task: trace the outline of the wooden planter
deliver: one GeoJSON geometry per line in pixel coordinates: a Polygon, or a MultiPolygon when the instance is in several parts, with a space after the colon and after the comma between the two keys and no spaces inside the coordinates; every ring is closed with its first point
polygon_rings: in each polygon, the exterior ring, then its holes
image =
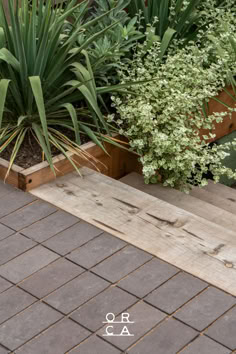
{"type": "MultiPolygon", "coordinates": [[[[78,166],[86,166],[92,169],[97,170],[106,175],[113,178],[118,179],[131,172],[140,170],[137,155],[107,143],[106,146],[107,155],[103,150],[93,143],[89,142],[81,146],[81,148],[95,158],[97,161],[96,166],[92,159],[88,160],[83,159],[70,153],[69,156],[72,157],[78,166]]],[[[26,169],[13,165],[6,182],[16,187],[25,191],[28,191],[40,185],[55,179],[55,177],[47,161],[45,161],[26,169]]],[[[74,171],[74,168],[64,155],[61,154],[53,158],[53,161],[57,177],[74,171]]],[[[0,179],[4,180],[9,164],[6,160],[0,158],[0,179]]]]}
{"type": "MultiPolygon", "coordinates": [[[[212,142],[217,140],[231,133],[235,130],[236,130],[236,112],[233,112],[232,117],[228,116],[223,117],[223,121],[224,122],[215,124],[215,128],[211,130],[211,134],[212,133],[216,135],[216,137],[208,140],[208,142],[212,142]]],[[[225,112],[227,109],[223,104],[218,102],[213,99],[212,98],[209,102],[209,106],[208,113],[210,115],[214,113],[212,112],[225,112]]],[[[236,108],[236,101],[231,97],[224,91],[222,91],[216,98],[228,105],[228,106],[236,108]]],[[[236,98],[233,91],[232,87],[228,87],[226,88],[230,93],[230,94],[236,98]]],[[[200,134],[201,136],[209,133],[209,130],[205,130],[201,129],[200,134]]]]}

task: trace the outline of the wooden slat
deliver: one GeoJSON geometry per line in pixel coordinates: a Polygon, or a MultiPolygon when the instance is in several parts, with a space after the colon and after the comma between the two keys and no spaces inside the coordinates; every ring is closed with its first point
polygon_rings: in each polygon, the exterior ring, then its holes
{"type": "Polygon", "coordinates": [[[19,173],[24,170],[18,166],[14,164],[13,165],[8,176],[6,180],[5,179],[6,174],[8,170],[9,164],[7,161],[1,158],[0,159],[0,178],[1,180],[5,180],[5,182],[12,185],[17,188],[19,187],[19,173]]]}
{"type": "Polygon", "coordinates": [[[41,186],[31,191],[32,194],[47,201],[88,222],[101,228],[122,239],[202,279],[231,293],[236,296],[236,238],[234,232],[188,212],[120,182],[99,174],[86,168],[81,168],[84,178],[79,178],[73,173],[63,177],[46,185],[41,186]]]}
{"type": "Polygon", "coordinates": [[[215,184],[213,181],[209,180],[208,182],[209,182],[207,186],[203,188],[209,192],[216,194],[220,197],[224,198],[236,203],[236,190],[232,188],[219,183],[215,184]]]}
{"type": "MultiPolygon", "coordinates": [[[[47,161],[43,162],[22,171],[19,180],[20,188],[24,190],[28,191],[44,183],[50,182],[50,181],[55,179],[55,176],[50,167],[47,161]]],[[[74,159],[77,165],[87,166],[91,168],[99,169],[103,173],[108,173],[110,172],[109,168],[110,160],[111,159],[105,152],[92,142],[82,145],[82,149],[85,151],[95,159],[96,159],[96,163],[92,159],[88,157],[88,161],[74,156],[73,153],[68,153],[69,157],[74,159]]],[[[74,168],[67,158],[62,154],[61,154],[53,158],[53,162],[56,172],[57,177],[65,175],[74,170],[74,168]]],[[[107,146],[109,153],[110,151],[109,146],[107,146]]]]}
{"type": "Polygon", "coordinates": [[[190,193],[190,195],[194,197],[202,200],[212,205],[214,205],[235,215],[236,215],[236,204],[233,200],[229,200],[218,195],[217,191],[209,192],[207,189],[195,187],[190,193]]]}
{"type": "MultiPolygon", "coordinates": [[[[86,159],[76,156],[72,153],[68,152],[68,156],[73,159],[77,166],[85,166],[100,172],[113,178],[118,179],[132,171],[140,171],[140,166],[137,155],[108,143],[105,143],[106,152],[92,142],[87,143],[82,145],[81,148],[86,154],[86,159]]],[[[12,170],[7,180],[7,182],[25,191],[28,191],[44,183],[48,183],[56,178],[47,161],[45,161],[26,169],[21,168],[16,165],[13,165],[12,170]]],[[[74,167],[64,155],[61,154],[53,158],[53,162],[57,177],[62,176],[74,171],[74,167]]],[[[0,158],[0,179],[4,179],[9,163],[3,159],[0,158]]],[[[119,136],[114,136],[114,138],[119,138],[119,136]]]]}
{"type": "MultiPolygon", "coordinates": [[[[130,174],[120,179],[120,181],[142,191],[176,206],[217,224],[233,231],[236,231],[236,215],[222,209],[199,199],[171,188],[165,187],[160,184],[150,184],[148,185],[144,183],[143,177],[135,173],[130,173],[130,174]]],[[[221,185],[219,185],[219,190],[221,190],[221,185]]],[[[214,183],[212,187],[215,187],[214,183]]],[[[226,187],[227,189],[231,188],[226,187]]]]}
{"type": "MultiPolygon", "coordinates": [[[[214,128],[215,129],[211,130],[211,133],[216,135],[216,138],[209,139],[208,142],[211,142],[221,138],[222,137],[236,130],[236,112],[234,112],[233,111],[231,119],[229,115],[228,115],[224,117],[222,122],[214,124],[214,128]]],[[[209,103],[208,104],[208,115],[212,115],[215,112],[223,112],[227,110],[227,108],[219,102],[215,101],[214,99],[210,99],[209,103]]],[[[234,97],[234,99],[228,95],[229,94],[224,91],[222,91],[217,97],[217,99],[226,104],[230,107],[235,108],[236,108],[236,102],[234,97]]],[[[234,91],[232,87],[230,86],[226,87],[226,88],[230,93],[231,95],[235,97],[234,91]]],[[[202,136],[206,134],[208,135],[209,134],[209,130],[205,130],[201,129],[200,131],[200,135],[202,136]]]]}

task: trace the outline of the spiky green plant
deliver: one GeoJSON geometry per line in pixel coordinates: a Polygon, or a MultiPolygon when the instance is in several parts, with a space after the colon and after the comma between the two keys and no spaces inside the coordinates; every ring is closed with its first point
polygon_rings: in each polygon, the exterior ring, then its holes
{"type": "MultiPolygon", "coordinates": [[[[113,24],[114,26],[107,31],[88,47],[87,50],[96,81],[97,82],[101,82],[102,85],[109,83],[115,83],[118,81],[117,70],[121,62],[127,61],[128,59],[132,57],[132,48],[137,41],[145,37],[144,34],[137,30],[137,16],[130,18],[128,14],[125,10],[129,4],[131,0],[95,0],[92,2],[93,6],[87,13],[86,20],[93,20],[107,13],[101,20],[94,25],[87,27],[85,31],[78,36],[78,46],[82,46],[85,41],[96,33],[102,31],[113,24]]],[[[67,24],[65,31],[70,30],[72,26],[74,26],[73,22],[76,21],[81,12],[75,11],[73,15],[72,21],[67,24]]]]}
{"type": "Polygon", "coordinates": [[[192,41],[199,41],[199,32],[205,32],[208,28],[210,24],[214,22],[215,18],[209,16],[209,10],[213,8],[218,9],[232,6],[233,2],[229,5],[229,0],[131,0],[128,8],[128,12],[131,17],[138,13],[142,14],[141,26],[143,31],[149,34],[148,38],[150,45],[155,41],[161,41],[161,46],[160,57],[162,58],[166,53],[173,42],[175,47],[183,47],[192,41]]]}
{"type": "Polygon", "coordinates": [[[128,11],[131,16],[141,12],[143,16],[141,23],[144,32],[149,31],[153,40],[157,39],[161,41],[161,56],[164,55],[173,38],[177,38],[186,42],[187,42],[196,38],[197,32],[197,25],[201,15],[196,9],[197,6],[202,0],[191,0],[187,1],[181,0],[131,0],[131,1],[128,7],[128,11]],[[154,37],[150,29],[150,25],[153,25],[154,29],[154,37]]]}
{"type": "Polygon", "coordinates": [[[54,146],[67,157],[75,167],[74,163],[67,153],[68,149],[78,155],[84,155],[80,147],[82,134],[86,135],[102,148],[103,133],[112,134],[99,108],[98,101],[98,95],[111,90],[111,87],[97,88],[86,48],[113,25],[91,36],[79,47],[75,45],[78,35],[101,20],[106,14],[83,24],[79,24],[80,19],[86,12],[89,5],[88,0],[76,5],[77,0],[69,1],[62,12],[62,3],[52,7],[53,1],[32,0],[31,4],[26,0],[21,0],[21,9],[17,0],[9,0],[10,24],[8,24],[3,4],[0,2],[0,154],[12,141],[14,145],[10,160],[9,171],[27,133],[32,134],[40,145],[51,168],[55,174],[52,158],[51,147],[54,146]],[[64,30],[65,20],[71,16],[75,10],[80,12],[72,31],[65,36],[64,30]],[[73,141],[61,133],[61,128],[74,132],[75,139],[73,141]],[[85,117],[89,117],[91,121],[86,121],[85,117]],[[83,56],[84,60],[79,61],[83,56]]]}

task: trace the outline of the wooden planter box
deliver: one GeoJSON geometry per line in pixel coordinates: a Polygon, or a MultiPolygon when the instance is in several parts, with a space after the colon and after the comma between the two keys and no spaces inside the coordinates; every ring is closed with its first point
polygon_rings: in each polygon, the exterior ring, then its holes
{"type": "MultiPolygon", "coordinates": [[[[221,123],[216,124],[214,129],[210,132],[216,135],[216,137],[208,140],[208,142],[212,142],[217,140],[231,133],[236,130],[236,112],[233,112],[231,119],[230,116],[223,117],[223,122],[221,123]]],[[[218,102],[212,99],[209,101],[209,105],[208,114],[210,115],[214,113],[212,112],[224,112],[228,109],[225,106],[218,102]]],[[[222,91],[216,98],[233,108],[234,106],[236,109],[236,101],[231,97],[224,91],[222,91]]],[[[236,98],[233,91],[232,87],[226,87],[226,88],[230,93],[230,94],[236,98]]],[[[209,130],[205,130],[201,129],[200,134],[201,136],[209,133],[209,130]]]]}
{"type": "MultiPolygon", "coordinates": [[[[137,155],[109,144],[105,144],[107,154],[100,148],[92,142],[81,145],[81,148],[92,156],[97,160],[96,167],[92,160],[85,160],[76,156],[69,152],[69,156],[72,157],[78,166],[86,166],[92,169],[97,170],[106,175],[113,178],[118,179],[133,171],[140,171],[140,164],[139,166],[137,155]]],[[[45,161],[29,168],[25,169],[14,164],[6,180],[6,182],[16,187],[25,191],[28,191],[40,185],[55,179],[55,177],[47,161],[45,161]]],[[[75,170],[74,168],[62,153],[61,154],[53,158],[53,161],[57,177],[67,174],[75,170]]],[[[0,179],[4,180],[9,164],[6,160],[0,158],[0,179]]]]}

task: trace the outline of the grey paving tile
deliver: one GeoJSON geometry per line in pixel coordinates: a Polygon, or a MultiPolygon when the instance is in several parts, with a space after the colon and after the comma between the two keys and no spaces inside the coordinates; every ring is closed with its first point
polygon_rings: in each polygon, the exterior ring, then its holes
{"type": "Polygon", "coordinates": [[[132,348],[128,352],[128,354],[154,354],[153,349],[156,348],[158,354],[175,354],[197,336],[198,333],[196,331],[174,319],[170,318],[162,323],[149,334],[146,336],[138,343],[132,348]]]}
{"type": "Polygon", "coordinates": [[[221,343],[227,347],[235,351],[236,347],[236,307],[233,308],[233,309],[229,311],[223,316],[214,323],[206,332],[207,335],[221,343]]]}
{"type": "Polygon", "coordinates": [[[57,209],[53,206],[49,204],[39,200],[33,203],[26,206],[0,219],[1,223],[12,228],[13,229],[17,231],[19,231],[26,227],[43,218],[55,212],[57,209]]]}
{"type": "Polygon", "coordinates": [[[1,293],[11,287],[12,285],[11,283],[0,277],[0,293],[1,293]]]}
{"type": "Polygon", "coordinates": [[[115,282],[126,276],[126,275],[145,263],[153,257],[147,253],[136,248],[132,246],[128,246],[123,249],[109,258],[104,261],[93,268],[92,267],[92,271],[110,281],[115,282]]]}
{"type": "Polygon", "coordinates": [[[103,231],[83,221],[82,221],[53,237],[49,240],[44,243],[45,246],[49,248],[62,255],[65,255],[75,249],[102,233],[103,231]]]}
{"type": "Polygon", "coordinates": [[[7,354],[11,352],[1,346],[0,347],[0,354],[7,354]]]}
{"type": "Polygon", "coordinates": [[[127,244],[123,241],[106,233],[105,233],[100,236],[89,242],[83,246],[75,250],[68,255],[67,254],[67,258],[82,266],[86,268],[90,268],[92,267],[114,253],[119,250],[127,244]]]}
{"type": "Polygon", "coordinates": [[[88,338],[88,339],[73,350],[68,353],[71,354],[120,354],[121,352],[117,349],[112,346],[108,343],[101,339],[95,335],[92,336],[88,338]]]}
{"type": "MultiPolygon", "coordinates": [[[[116,336],[106,336],[106,329],[102,328],[98,333],[102,338],[109,342],[113,344],[121,350],[125,350],[138,340],[140,338],[148,332],[156,325],[165,318],[165,314],[149,305],[141,301],[125,312],[129,314],[129,321],[134,322],[129,324],[127,323],[120,323],[115,324],[109,323],[108,326],[114,326],[109,328],[108,327],[108,332],[115,334],[120,334],[124,328],[126,326],[131,336],[122,336],[124,337],[116,336]]],[[[120,322],[121,318],[119,315],[115,321],[120,322]]],[[[148,354],[152,353],[151,350],[148,354]]]]}
{"type": "Polygon", "coordinates": [[[23,234],[37,241],[38,242],[42,242],[71,226],[77,222],[78,222],[78,218],[72,215],[60,210],[59,209],[56,213],[52,214],[45,218],[22,230],[22,234],[23,234]]]}
{"type": "Polygon", "coordinates": [[[117,315],[132,305],[137,302],[137,298],[116,287],[111,287],[98,295],[74,312],[70,317],[90,330],[95,331],[104,326],[103,322],[106,314],[111,312],[117,315]]]}
{"type": "Polygon", "coordinates": [[[229,354],[232,352],[231,351],[219,344],[203,335],[204,336],[200,336],[186,347],[182,352],[181,350],[181,354],[229,354]]]}
{"type": "Polygon", "coordinates": [[[8,194],[1,197],[1,201],[0,218],[1,218],[17,210],[18,209],[23,207],[28,204],[32,202],[37,199],[35,197],[29,194],[16,189],[13,189],[15,190],[8,194]]]}
{"type": "Polygon", "coordinates": [[[62,354],[66,353],[75,346],[88,337],[91,333],[79,325],[68,319],[63,319],[63,320],[51,327],[35,339],[22,346],[19,350],[16,351],[16,354],[20,353],[25,354],[51,354],[53,353],[58,354],[62,354]]]}
{"type": "Polygon", "coordinates": [[[9,193],[14,191],[15,189],[14,187],[8,184],[3,182],[4,181],[0,181],[0,198],[1,198],[5,195],[9,193]]]}
{"type": "Polygon", "coordinates": [[[15,316],[0,326],[0,343],[10,349],[14,350],[23,344],[60,319],[62,316],[61,314],[42,303],[38,302],[16,316],[15,316]]]}
{"type": "Polygon", "coordinates": [[[7,262],[26,251],[34,247],[36,244],[35,242],[27,238],[20,234],[15,234],[5,239],[0,242],[0,265],[1,265],[7,262]]]}
{"type": "Polygon", "coordinates": [[[19,256],[15,258],[9,262],[5,264],[0,267],[0,275],[5,278],[13,282],[13,283],[17,283],[21,281],[35,272],[40,269],[52,262],[60,256],[54,253],[39,245],[19,256]]]}
{"type": "Polygon", "coordinates": [[[170,314],[176,311],[180,307],[208,286],[208,284],[188,274],[181,272],[154,291],[145,298],[145,300],[160,309],[170,314]]]}
{"type": "Polygon", "coordinates": [[[141,298],[149,293],[158,286],[160,285],[178,272],[180,271],[175,267],[158,259],[154,258],[149,262],[145,264],[137,270],[129,275],[118,283],[118,286],[141,298]]]}
{"type": "Polygon", "coordinates": [[[34,303],[37,299],[18,288],[14,286],[9,289],[1,294],[0,295],[0,323],[2,323],[7,320],[11,317],[23,310],[27,307],[34,303]]]}
{"type": "Polygon", "coordinates": [[[80,274],[84,271],[84,269],[70,262],[63,258],[60,258],[46,267],[34,274],[19,284],[20,287],[39,298],[43,298],[44,297],[64,284],[68,282],[80,274]]]}
{"type": "Polygon", "coordinates": [[[13,234],[14,234],[15,231],[14,231],[7,227],[1,224],[0,225],[0,241],[13,234]]]}
{"type": "Polygon", "coordinates": [[[231,296],[218,289],[211,287],[192,300],[181,308],[174,316],[179,319],[185,323],[195,328],[200,331],[204,329],[236,303],[235,299],[231,296]]]}
{"type": "Polygon", "coordinates": [[[47,297],[43,300],[53,307],[57,309],[66,314],[67,314],[74,310],[85,302],[89,300],[110,285],[109,283],[102,279],[90,273],[86,272],[75,279],[66,284],[62,287],[47,297]]]}

